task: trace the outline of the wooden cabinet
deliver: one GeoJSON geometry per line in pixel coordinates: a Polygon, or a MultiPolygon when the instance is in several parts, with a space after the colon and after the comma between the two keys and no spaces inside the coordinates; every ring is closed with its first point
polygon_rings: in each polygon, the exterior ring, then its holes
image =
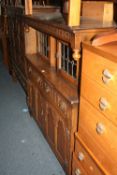
{"type": "MultiPolygon", "coordinates": [[[[30,113],[34,118],[61,164],[67,174],[71,175],[71,171],[75,174],[91,174],[102,175],[105,171],[100,164],[104,161],[104,162],[108,163],[102,154],[101,150],[102,138],[98,137],[94,131],[94,130],[98,123],[100,129],[100,121],[96,121],[97,117],[92,115],[91,111],[88,111],[91,104],[95,110],[102,113],[100,118],[108,125],[108,120],[112,120],[113,124],[116,120],[116,111],[114,107],[108,109],[108,111],[101,111],[100,106],[105,106],[101,103],[104,102],[103,95],[107,100],[109,99],[113,107],[116,103],[116,99],[112,100],[113,92],[110,96],[110,92],[105,92],[105,84],[100,90],[101,79],[97,77],[98,72],[104,83],[108,79],[105,75],[106,69],[102,63],[97,70],[98,60],[100,59],[100,64],[102,58],[97,58],[97,60],[91,62],[89,58],[90,54],[83,51],[86,58],[84,65],[87,67],[82,68],[84,72],[80,73],[82,53],[81,43],[84,41],[89,41],[97,34],[107,31],[112,31],[116,26],[113,22],[109,23],[98,22],[94,20],[82,18],[79,26],[72,27],[67,26],[65,20],[58,7],[38,7],[36,6],[32,8],[32,1],[25,1],[27,6],[26,16],[24,13],[24,7],[8,6],[8,30],[10,50],[10,59],[12,74],[15,77],[20,81],[26,92],[28,105],[30,113]],[[83,80],[81,84],[81,97],[86,100],[80,102],[80,116],[82,112],[83,117],[78,120],[78,105],[79,82],[81,74],[82,74],[81,79],[83,80]],[[99,141],[99,152],[101,152],[96,158],[92,155],[97,153],[93,152],[94,146],[92,135],[99,141]],[[77,157],[78,152],[77,147],[85,154],[86,158],[85,162],[82,164],[77,157]],[[79,120],[79,132],[78,136],[79,138],[75,144],[74,136],[78,128],[78,122],[79,120]],[[97,84],[94,86],[94,80],[89,80],[90,75],[94,78],[97,84]],[[86,136],[86,147],[83,143],[86,136]],[[101,163],[98,161],[98,156],[101,157],[101,163]],[[92,140],[88,146],[88,138],[92,140]],[[88,129],[83,129],[86,124],[86,128],[91,127],[88,129]],[[94,132],[88,135],[84,133],[94,132]],[[89,121],[90,116],[94,118],[89,121]],[[95,96],[90,95],[95,92],[95,96]],[[111,114],[112,119],[108,119],[111,114]],[[88,89],[93,90],[89,93],[88,89]],[[84,114],[86,110],[86,119],[84,114]],[[72,161],[73,163],[73,172],[72,169],[72,161]],[[94,125],[90,122],[93,121],[94,125]],[[90,149],[92,149],[92,154],[91,153],[90,149]],[[98,92],[97,88],[100,89],[98,92]],[[93,69],[95,67],[95,72],[93,69]]],[[[76,23],[72,23],[73,18],[70,10],[69,17],[69,25],[73,26],[77,23],[77,18],[74,18],[76,23]]],[[[109,145],[108,154],[112,145],[110,143],[112,140],[105,135],[104,138],[109,145]]],[[[108,64],[111,74],[116,72],[116,66],[111,69],[110,62],[108,64]]],[[[106,88],[110,91],[113,86],[115,91],[117,86],[113,83],[106,88]]],[[[77,0],[76,2],[70,1],[70,9],[74,10],[71,7],[78,2],[81,3],[77,0]]],[[[113,132],[108,126],[108,132],[110,136],[113,132]]],[[[73,15],[79,18],[79,15],[73,15]]],[[[80,7],[76,7],[76,11],[80,7]]]]}
{"type": "Polygon", "coordinates": [[[51,147],[55,153],[58,159],[67,173],[70,174],[71,170],[72,154],[74,147],[74,134],[77,128],[77,115],[78,111],[77,107],[78,103],[77,91],[72,87],[68,87],[67,86],[67,82],[64,82],[64,79],[62,79],[52,70],[48,67],[48,63],[46,62],[42,59],[38,59],[38,56],[28,56],[27,54],[27,74],[28,82],[27,80],[28,86],[27,84],[28,88],[27,87],[28,93],[27,100],[30,111],[39,125],[44,135],[47,139],[51,147]],[[63,91],[62,87],[64,86],[67,87],[69,92],[73,95],[69,97],[69,93],[65,93],[67,97],[63,96],[63,91]],[[71,97],[72,101],[70,99],[71,97]],[[59,89],[57,88],[60,87],[59,89]]]}
{"type": "MultiPolygon", "coordinates": [[[[80,100],[79,119],[79,123],[78,132],[76,137],[76,146],[75,148],[76,152],[80,152],[80,145],[77,144],[80,140],[85,150],[89,153],[89,156],[100,170],[98,174],[107,174],[111,175],[111,174],[115,175],[117,171],[117,143],[116,136],[117,132],[116,113],[116,104],[117,98],[116,89],[117,79],[116,81],[117,65],[117,55],[115,51],[117,48],[116,42],[112,42],[103,46],[97,47],[92,46],[88,44],[83,44],[82,72],[81,79],[81,89],[80,100]]],[[[86,158],[84,154],[80,156],[83,157],[82,166],[86,170],[88,169],[84,166],[86,158]]],[[[96,169],[93,168],[94,172],[93,174],[97,173],[96,169]]]]}

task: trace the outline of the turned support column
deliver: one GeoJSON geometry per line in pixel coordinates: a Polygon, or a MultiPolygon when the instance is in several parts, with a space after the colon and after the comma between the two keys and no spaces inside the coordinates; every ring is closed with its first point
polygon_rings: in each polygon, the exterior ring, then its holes
{"type": "Polygon", "coordinates": [[[79,49],[73,49],[73,55],[72,55],[74,60],[76,61],[80,61],[79,60],[81,56],[80,51],[79,49]]]}

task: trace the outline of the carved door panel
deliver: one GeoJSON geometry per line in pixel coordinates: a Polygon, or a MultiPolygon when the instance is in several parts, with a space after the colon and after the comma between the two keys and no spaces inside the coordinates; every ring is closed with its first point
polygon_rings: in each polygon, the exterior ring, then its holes
{"type": "Polygon", "coordinates": [[[71,164],[70,141],[70,132],[67,127],[66,123],[62,116],[58,113],[56,109],[54,109],[51,105],[47,103],[48,104],[47,113],[47,138],[51,146],[56,152],[57,156],[61,163],[63,167],[66,171],[67,173],[69,170],[69,164],[71,164]]]}
{"type": "Polygon", "coordinates": [[[46,127],[47,129],[46,125],[47,127],[46,120],[47,118],[46,117],[47,115],[46,114],[47,108],[46,110],[47,107],[46,102],[42,96],[40,92],[38,92],[38,121],[39,125],[43,132],[46,137],[46,129],[47,131],[46,127]]]}
{"type": "Polygon", "coordinates": [[[27,100],[29,109],[32,116],[37,120],[38,112],[38,89],[35,85],[35,83],[34,85],[32,81],[31,83],[31,80],[26,81],[28,82],[27,85],[27,89],[28,95],[27,100]]]}
{"type": "Polygon", "coordinates": [[[57,121],[57,115],[54,109],[48,104],[47,113],[47,136],[48,140],[52,147],[53,148],[55,149],[56,147],[56,128],[55,130],[57,121]]]}
{"type": "Polygon", "coordinates": [[[69,164],[72,164],[69,162],[71,162],[70,143],[70,132],[66,126],[65,121],[60,118],[57,125],[57,132],[56,130],[57,134],[57,151],[60,159],[62,163],[63,167],[67,173],[70,170],[68,170],[69,168],[69,164]]]}

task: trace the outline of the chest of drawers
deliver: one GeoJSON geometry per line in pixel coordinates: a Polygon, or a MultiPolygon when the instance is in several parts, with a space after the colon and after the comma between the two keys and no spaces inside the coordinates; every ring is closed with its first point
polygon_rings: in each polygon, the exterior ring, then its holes
{"type": "Polygon", "coordinates": [[[82,68],[81,81],[80,102],[79,119],[78,132],[76,135],[75,151],[74,154],[73,162],[75,162],[77,161],[77,165],[74,163],[73,164],[73,174],[79,175],[80,174],[86,174],[90,175],[95,174],[103,175],[101,174],[116,175],[117,173],[117,138],[116,140],[117,132],[117,111],[116,107],[117,101],[117,51],[116,53],[117,47],[117,42],[108,44],[103,46],[97,47],[92,46],[88,44],[83,44],[83,51],[82,68]]]}

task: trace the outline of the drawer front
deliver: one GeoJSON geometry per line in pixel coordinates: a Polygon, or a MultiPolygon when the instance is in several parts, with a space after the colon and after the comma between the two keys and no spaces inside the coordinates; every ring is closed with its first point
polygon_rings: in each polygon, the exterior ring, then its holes
{"type": "Polygon", "coordinates": [[[69,118],[70,114],[71,116],[71,111],[70,113],[71,109],[69,103],[64,99],[58,91],[56,91],[56,89],[52,86],[54,85],[52,85],[43,78],[41,79],[43,80],[39,81],[39,87],[44,96],[56,107],[57,111],[59,111],[61,115],[62,115],[66,118],[69,118]]]}
{"type": "Polygon", "coordinates": [[[102,173],[102,172],[92,158],[84,147],[81,143],[79,139],[78,141],[78,137],[76,138],[75,147],[75,154],[79,163],[80,164],[81,164],[84,169],[89,173],[87,174],[94,175],[104,175],[104,173],[102,173]]]}
{"type": "Polygon", "coordinates": [[[115,124],[117,125],[117,111],[116,107],[117,101],[117,96],[113,94],[109,91],[106,91],[106,89],[100,86],[100,85],[93,81],[89,79],[83,74],[82,76],[81,91],[81,95],[84,97],[94,106],[103,114],[110,120],[115,124]]]}
{"type": "Polygon", "coordinates": [[[87,173],[79,163],[75,155],[76,154],[73,154],[73,158],[72,167],[72,175],[89,175],[87,173]]]}
{"type": "Polygon", "coordinates": [[[82,72],[84,73],[90,78],[94,80],[99,83],[99,84],[105,88],[109,88],[112,91],[117,94],[117,63],[115,63],[109,60],[104,58],[105,57],[100,56],[89,51],[84,49],[83,56],[83,63],[82,72]]]}
{"type": "Polygon", "coordinates": [[[87,146],[96,157],[100,164],[108,170],[111,175],[116,175],[117,171],[117,128],[97,110],[90,104],[85,100],[81,97],[80,104],[80,110],[79,129],[79,137],[84,141],[87,146]]]}

